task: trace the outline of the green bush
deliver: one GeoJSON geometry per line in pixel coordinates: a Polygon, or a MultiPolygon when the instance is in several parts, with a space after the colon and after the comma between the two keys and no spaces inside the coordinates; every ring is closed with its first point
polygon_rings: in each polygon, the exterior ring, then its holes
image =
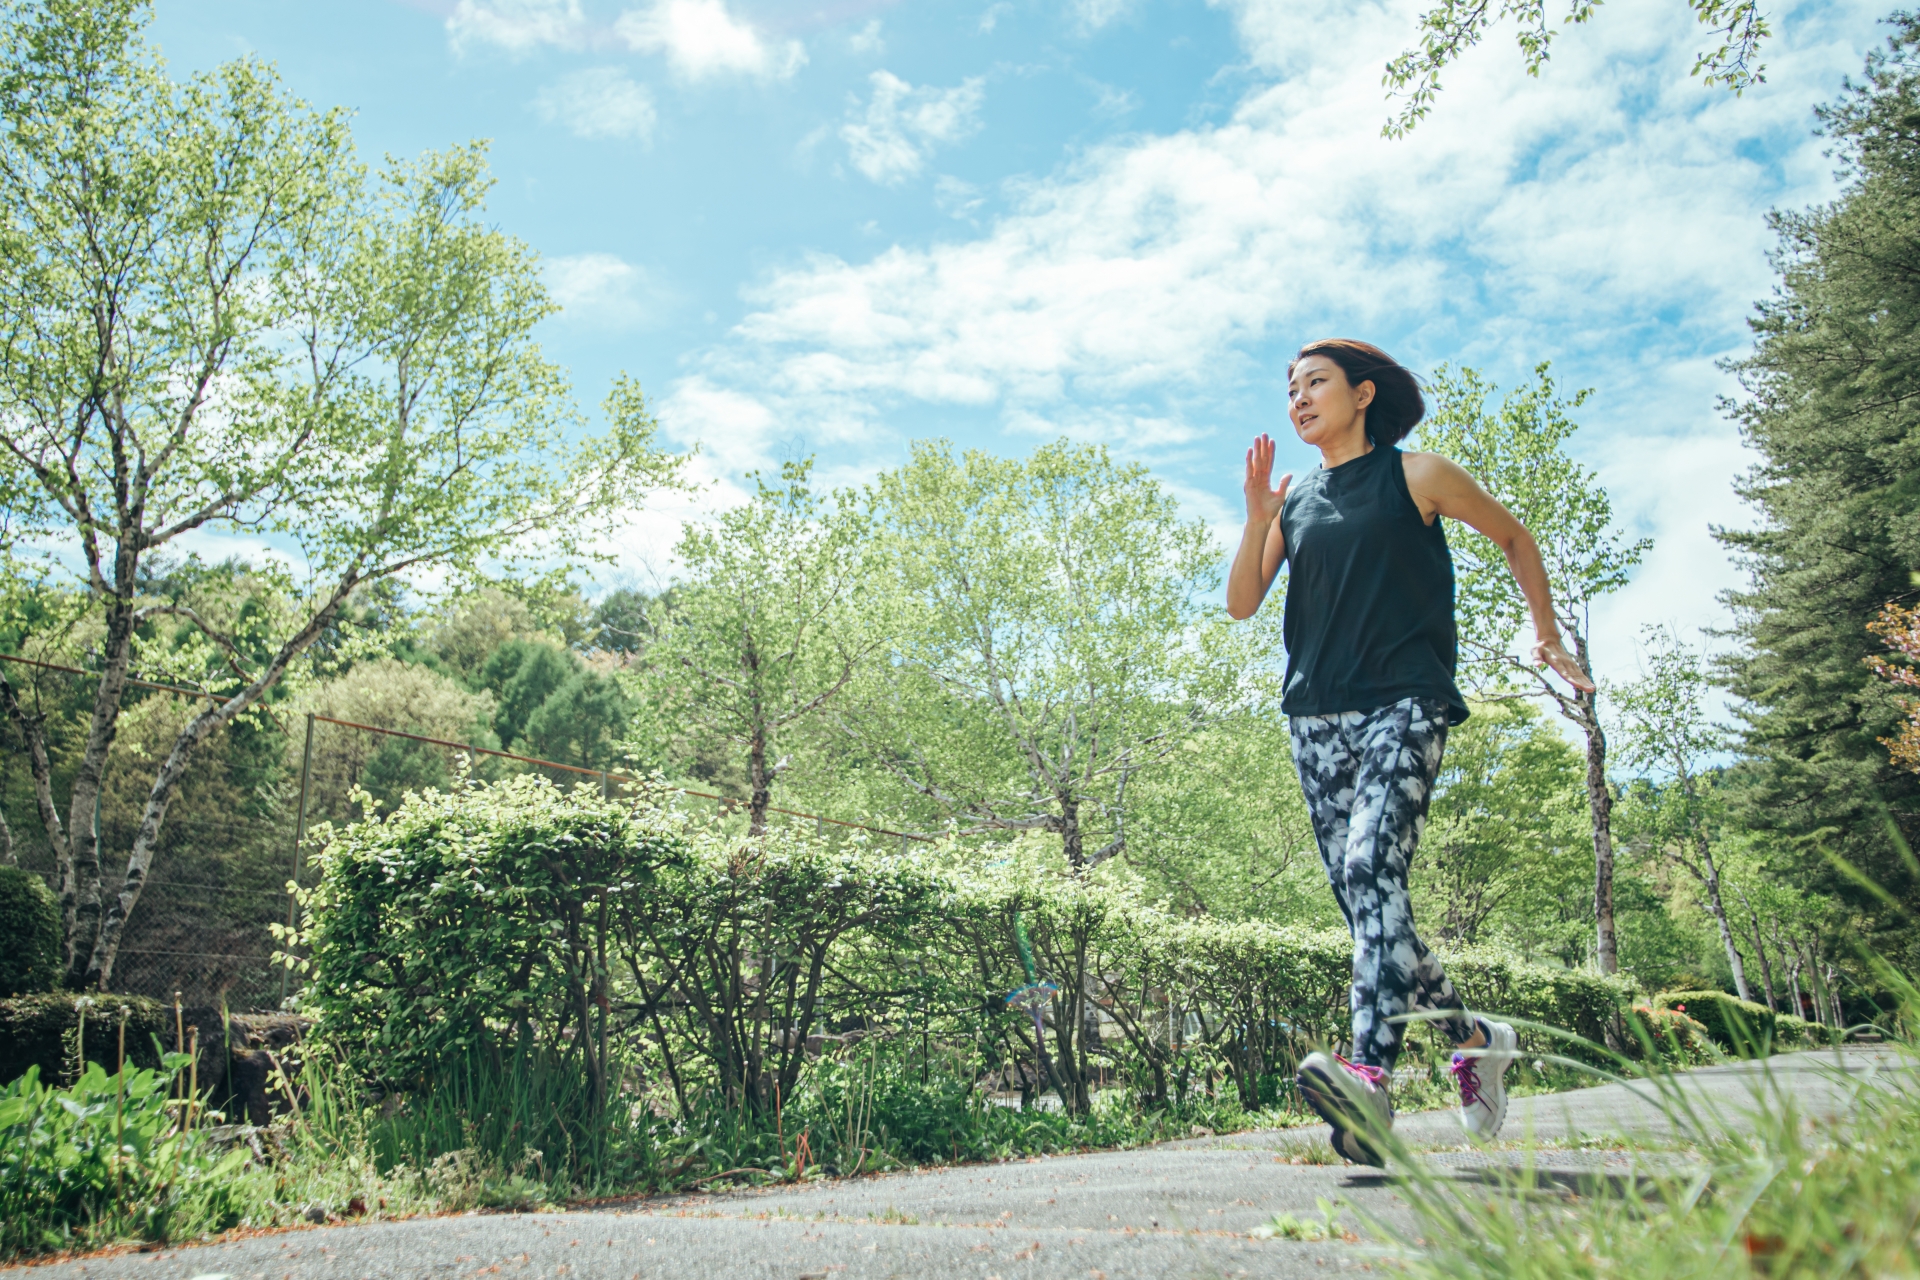
{"type": "Polygon", "coordinates": [[[1554,1053],[1597,1061],[1605,1060],[1600,1047],[1610,1042],[1609,1028],[1632,998],[1632,982],[1621,978],[1525,962],[1512,954],[1487,948],[1472,948],[1441,955],[1446,971],[1470,1009],[1515,1017],[1575,1034],[1584,1044],[1520,1028],[1520,1043],[1527,1053],[1554,1053]]]}
{"type": "Polygon", "coordinates": [[[537,778],[519,777],[493,786],[411,794],[389,818],[353,824],[331,839],[319,857],[321,881],[304,896],[310,977],[303,997],[321,1039],[339,1048],[387,1094],[431,1092],[435,1087],[463,1102],[490,1095],[506,1077],[540,1081],[542,1130],[507,1129],[486,1156],[510,1163],[534,1145],[556,1160],[588,1150],[612,1089],[610,923],[650,909],[662,867],[685,859],[685,848],[658,810],[636,814],[585,789],[566,794],[537,778]]]}
{"type": "Polygon", "coordinates": [[[322,1036],[351,1048],[393,1084],[424,1080],[440,1062],[570,1042],[607,987],[594,939],[599,913],[650,892],[658,868],[682,852],[669,835],[633,820],[621,807],[585,792],[563,793],[537,779],[524,777],[450,794],[431,791],[411,796],[390,818],[347,826],[320,853],[321,882],[304,896],[311,955],[304,999],[322,1036]]]}
{"type": "Polygon", "coordinates": [[[1628,1053],[1678,1067],[1700,1065],[1714,1061],[1715,1050],[1707,1028],[1684,1012],[1668,1009],[1655,1009],[1646,1005],[1634,1005],[1625,1018],[1629,1039],[1628,1053]]]}
{"type": "Polygon", "coordinates": [[[1714,1043],[1725,1051],[1743,1056],[1762,1056],[1771,1051],[1775,1041],[1775,1014],[1765,1006],[1718,991],[1674,991],[1661,993],[1654,999],[1654,1008],[1682,1011],[1704,1026],[1714,1043]]]}
{"type": "Polygon", "coordinates": [[[241,1221],[231,1177],[248,1160],[245,1150],[220,1155],[197,1132],[179,1133],[168,1103],[173,1074],[189,1061],[187,1055],[169,1055],[164,1072],[127,1067],[124,1080],[93,1063],[70,1089],[42,1085],[36,1068],[0,1089],[0,1256],[28,1254],[134,1236],[160,1242],[189,1231],[226,1229],[241,1221]]]}
{"type": "MultiPolygon", "coordinates": [[[[537,1178],[554,1193],[796,1166],[795,1125],[809,1134],[813,1166],[855,1167],[866,1149],[897,1162],[1018,1153],[1141,1136],[1195,1117],[1299,1109],[1292,1082],[1301,1053],[1346,1038],[1352,942],[1344,933],[1171,915],[1146,903],[1123,877],[1070,877],[1042,840],[1011,841],[990,863],[958,843],[911,857],[787,829],[753,837],[647,799],[616,803],[527,778],[410,796],[392,815],[324,833],[321,883],[305,897],[311,976],[304,997],[321,1047],[371,1116],[363,1138],[381,1170],[425,1166],[457,1152],[537,1178]],[[1043,1121],[1029,1104],[1046,1092],[1060,1097],[1062,1118],[1043,1121]],[[1018,1091],[1022,1107],[988,1105],[987,1089],[1018,1091]],[[1040,1017],[1011,996],[1036,994],[1040,1017]]],[[[1471,951],[1446,960],[1468,1004],[1603,1041],[1628,992],[1620,982],[1525,963],[1503,952],[1471,951]]],[[[1529,1049],[1563,1047],[1529,1032],[1529,1049]]]]}
{"type": "Polygon", "coordinates": [[[38,875],[16,866],[0,866],[0,938],[6,941],[0,949],[0,998],[51,991],[60,979],[61,921],[57,899],[38,875]]]}
{"type": "Polygon", "coordinates": [[[1838,1042],[1839,1037],[1833,1030],[1817,1022],[1811,1022],[1791,1014],[1776,1014],[1774,1019],[1775,1035],[1774,1043],[1778,1049],[1795,1049],[1828,1045],[1838,1042]]]}
{"type": "Polygon", "coordinates": [[[1106,1007],[1124,1033],[1133,1067],[1135,1093],[1148,1105],[1186,1105],[1216,1065],[1232,1081],[1240,1106],[1248,1110],[1293,1104],[1293,1079],[1298,1059],[1319,1044],[1340,1040],[1347,1026],[1352,943],[1344,932],[1300,929],[1261,922],[1174,918],[1158,911],[1136,909],[1115,920],[1113,971],[1105,977],[1106,1007]]]}

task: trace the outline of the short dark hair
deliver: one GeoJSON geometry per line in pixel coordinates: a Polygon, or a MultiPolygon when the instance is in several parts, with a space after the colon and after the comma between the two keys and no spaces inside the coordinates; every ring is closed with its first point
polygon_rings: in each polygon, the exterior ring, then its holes
{"type": "Polygon", "coordinates": [[[1355,339],[1334,338],[1306,343],[1288,365],[1289,379],[1297,362],[1313,354],[1326,357],[1340,367],[1351,385],[1357,387],[1362,381],[1373,381],[1376,395],[1365,411],[1367,434],[1377,446],[1391,446],[1403,440],[1424,417],[1426,409],[1418,378],[1378,346],[1355,339]]]}

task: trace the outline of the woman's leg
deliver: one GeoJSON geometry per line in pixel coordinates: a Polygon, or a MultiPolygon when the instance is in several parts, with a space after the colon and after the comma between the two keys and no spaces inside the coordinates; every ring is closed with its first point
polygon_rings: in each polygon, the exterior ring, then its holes
{"type": "Polygon", "coordinates": [[[1353,1061],[1391,1070],[1401,1048],[1405,1025],[1392,1020],[1413,1010],[1456,1011],[1438,1025],[1455,1043],[1471,1039],[1477,1030],[1436,958],[1415,933],[1408,882],[1410,864],[1425,823],[1431,791],[1439,768],[1447,730],[1445,705],[1432,699],[1406,699],[1366,715],[1354,734],[1356,763],[1344,861],[1344,899],[1355,944],[1352,998],[1353,1061]]]}
{"type": "Polygon", "coordinates": [[[1290,717],[1289,725],[1292,752],[1313,831],[1327,876],[1351,935],[1354,918],[1348,904],[1345,864],[1357,764],[1358,730],[1365,720],[1361,712],[1344,714],[1290,717]]]}

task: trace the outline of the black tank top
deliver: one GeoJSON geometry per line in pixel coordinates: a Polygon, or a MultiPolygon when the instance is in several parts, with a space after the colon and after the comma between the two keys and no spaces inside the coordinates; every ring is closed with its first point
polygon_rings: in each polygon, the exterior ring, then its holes
{"type": "Polygon", "coordinates": [[[1282,711],[1295,716],[1373,710],[1409,697],[1431,697],[1449,704],[1449,724],[1464,722],[1469,712],[1454,680],[1457,658],[1453,565],[1441,519],[1426,524],[1406,485],[1401,450],[1389,445],[1330,469],[1316,468],[1291,487],[1280,515],[1289,570],[1283,627],[1288,660],[1282,711]]]}

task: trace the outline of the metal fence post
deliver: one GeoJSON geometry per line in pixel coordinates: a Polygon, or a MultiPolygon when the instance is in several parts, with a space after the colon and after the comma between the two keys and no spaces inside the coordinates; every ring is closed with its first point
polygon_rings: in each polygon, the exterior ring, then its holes
{"type": "MultiPolygon", "coordinates": [[[[301,855],[307,819],[315,720],[314,713],[310,712],[306,714],[306,725],[297,813],[296,833],[292,856],[292,882],[296,887],[301,869],[301,855]]],[[[289,894],[287,928],[292,931],[296,923],[297,898],[290,887],[289,894]]],[[[289,967],[282,965],[280,1000],[284,1004],[287,994],[289,967]]],[[[293,945],[289,937],[288,946],[293,945]]]]}

